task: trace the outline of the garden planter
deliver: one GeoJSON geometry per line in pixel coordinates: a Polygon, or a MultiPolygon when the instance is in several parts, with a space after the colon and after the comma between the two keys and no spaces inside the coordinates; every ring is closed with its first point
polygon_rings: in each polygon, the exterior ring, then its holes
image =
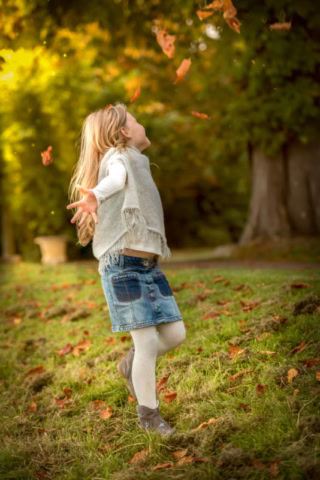
{"type": "Polygon", "coordinates": [[[41,254],[41,264],[54,265],[67,262],[66,251],[66,244],[67,240],[64,235],[53,235],[51,236],[41,236],[34,238],[34,242],[40,246],[41,254]]]}

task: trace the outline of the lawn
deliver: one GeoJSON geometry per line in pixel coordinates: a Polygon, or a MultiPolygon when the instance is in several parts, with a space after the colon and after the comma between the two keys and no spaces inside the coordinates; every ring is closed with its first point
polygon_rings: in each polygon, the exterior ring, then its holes
{"type": "Polygon", "coordinates": [[[69,264],[52,267],[31,262],[12,265],[1,265],[1,358],[0,375],[1,423],[0,479],[36,479],[68,480],[83,479],[217,479],[316,479],[320,468],[320,418],[319,411],[320,389],[320,273],[315,269],[304,270],[194,269],[176,270],[160,264],[169,281],[185,322],[188,336],[183,344],[157,360],[157,389],[161,414],[179,433],[168,438],[141,429],[138,425],[135,401],[130,397],[125,380],[119,376],[116,365],[133,343],[129,332],[112,333],[108,310],[97,270],[90,266],[69,264]]]}

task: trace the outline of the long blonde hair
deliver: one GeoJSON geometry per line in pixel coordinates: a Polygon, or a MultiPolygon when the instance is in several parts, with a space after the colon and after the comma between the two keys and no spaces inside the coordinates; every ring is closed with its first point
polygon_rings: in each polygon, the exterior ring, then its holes
{"type": "MultiPolygon", "coordinates": [[[[80,200],[82,195],[76,187],[77,183],[86,188],[93,188],[97,185],[100,163],[104,155],[110,148],[115,147],[120,151],[127,148],[128,139],[122,135],[120,128],[126,126],[127,114],[127,109],[126,105],[120,102],[115,102],[117,103],[91,113],[84,120],[81,131],[79,159],[75,166],[70,183],[68,192],[70,203],[72,203],[80,200]]],[[[90,242],[93,237],[95,229],[95,223],[92,216],[88,215],[85,221],[79,226],[81,215],[76,219],[77,235],[79,240],[78,244],[85,246],[90,242]]]]}

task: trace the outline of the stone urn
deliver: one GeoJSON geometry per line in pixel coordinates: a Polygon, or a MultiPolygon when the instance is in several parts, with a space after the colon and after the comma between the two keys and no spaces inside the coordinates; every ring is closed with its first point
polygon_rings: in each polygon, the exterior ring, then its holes
{"type": "Polygon", "coordinates": [[[48,265],[56,265],[67,261],[66,251],[66,247],[67,239],[65,235],[53,235],[49,236],[41,236],[34,238],[34,242],[40,246],[41,254],[41,263],[48,265]]]}

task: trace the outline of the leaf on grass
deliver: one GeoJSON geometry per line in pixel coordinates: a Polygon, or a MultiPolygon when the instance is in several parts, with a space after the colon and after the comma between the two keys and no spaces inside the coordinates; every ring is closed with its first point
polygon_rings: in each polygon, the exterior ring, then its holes
{"type": "Polygon", "coordinates": [[[291,288],[313,288],[312,285],[309,284],[304,282],[297,282],[295,283],[290,285],[291,288]]]}
{"type": "Polygon", "coordinates": [[[100,410],[99,414],[101,418],[105,420],[106,419],[110,418],[112,415],[112,408],[113,407],[109,406],[105,409],[100,410]]]}
{"type": "Polygon", "coordinates": [[[139,463],[146,460],[147,456],[149,455],[149,451],[147,448],[136,453],[129,462],[130,464],[134,464],[139,463]]]}
{"type": "Polygon", "coordinates": [[[191,430],[192,432],[196,432],[204,428],[206,428],[211,424],[217,423],[219,420],[220,419],[211,418],[207,421],[209,422],[203,422],[197,427],[191,430]]]}
{"type": "Polygon", "coordinates": [[[297,376],[298,375],[298,371],[294,368],[290,368],[292,369],[289,369],[288,373],[287,378],[289,384],[293,384],[292,383],[293,378],[297,376]]]}

